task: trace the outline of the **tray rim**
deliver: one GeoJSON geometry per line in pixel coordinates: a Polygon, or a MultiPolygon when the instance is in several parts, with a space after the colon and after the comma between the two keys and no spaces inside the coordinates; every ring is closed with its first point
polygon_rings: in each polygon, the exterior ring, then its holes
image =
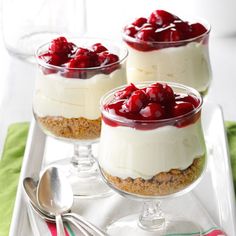
{"type": "MultiPolygon", "coordinates": [[[[27,140],[24,156],[22,162],[22,166],[18,184],[17,190],[12,218],[10,226],[9,235],[10,236],[20,235],[19,234],[18,232],[22,229],[23,225],[18,223],[21,222],[19,221],[25,220],[25,216],[27,216],[27,212],[25,203],[24,199],[23,184],[23,180],[26,176],[30,176],[31,171],[33,175],[32,169],[30,172],[29,169],[29,160],[33,151],[33,146],[37,141],[37,139],[41,139],[41,146],[45,146],[46,136],[41,132],[34,119],[30,122],[30,127],[27,140]],[[35,135],[35,133],[37,137],[38,136],[36,139],[35,135]]],[[[37,159],[38,164],[41,166],[42,161],[43,157],[41,160],[37,159]]]]}
{"type": "MultiPolygon", "coordinates": [[[[22,186],[23,179],[27,176],[32,176],[36,170],[30,170],[29,163],[31,155],[35,152],[34,144],[39,140],[40,142],[40,146],[42,147],[37,154],[43,156],[46,139],[46,136],[42,132],[36,123],[34,119],[33,119],[30,124],[29,134],[28,135],[24,157],[22,162],[22,166],[17,191],[14,207],[9,233],[10,236],[21,235],[17,232],[19,232],[23,229],[23,225],[18,222],[27,220],[28,222],[26,207],[24,199],[23,184],[22,186]]],[[[224,155],[228,158],[225,158],[226,165],[227,169],[227,178],[229,181],[229,199],[230,197],[229,207],[231,215],[230,223],[232,224],[232,230],[234,231],[234,235],[236,235],[236,207],[234,191],[231,165],[229,155],[229,150],[226,131],[225,128],[222,108],[218,104],[211,102],[206,102],[214,106],[219,112],[221,122],[221,128],[225,136],[220,138],[224,140],[224,145],[222,144],[224,155]]],[[[43,159],[38,158],[36,162],[37,162],[37,168],[40,169],[43,159]]],[[[222,228],[225,223],[221,216],[219,219],[222,228]]]]}

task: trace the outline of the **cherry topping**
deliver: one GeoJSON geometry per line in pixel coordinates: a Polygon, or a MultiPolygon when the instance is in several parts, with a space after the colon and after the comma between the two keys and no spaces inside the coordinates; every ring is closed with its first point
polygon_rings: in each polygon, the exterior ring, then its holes
{"type": "Polygon", "coordinates": [[[45,62],[50,64],[53,65],[58,66],[66,62],[67,60],[68,59],[64,57],[60,57],[60,56],[56,54],[52,54],[48,52],[46,53],[45,53],[39,56],[39,58],[44,60],[45,62]]]}
{"type": "Polygon", "coordinates": [[[137,31],[136,27],[132,25],[129,25],[124,28],[124,33],[129,36],[132,37],[134,37],[137,32],[137,31]]]}
{"type": "Polygon", "coordinates": [[[72,54],[73,51],[75,46],[73,43],[68,42],[66,38],[64,37],[59,37],[51,41],[51,43],[49,47],[49,52],[53,54],[59,54],[68,55],[72,54]]]}
{"type": "Polygon", "coordinates": [[[143,24],[141,28],[140,29],[140,30],[146,28],[151,28],[155,31],[157,28],[157,26],[149,23],[144,23],[146,24],[143,24]]]}
{"type": "Polygon", "coordinates": [[[147,19],[143,17],[141,17],[137,19],[133,22],[133,25],[139,27],[143,26],[143,23],[144,25],[147,21],[147,19]]]}
{"type": "Polygon", "coordinates": [[[160,104],[154,103],[149,103],[147,106],[142,109],[141,108],[140,114],[144,117],[151,120],[155,120],[163,118],[165,115],[165,111],[160,104]]]}
{"type": "Polygon", "coordinates": [[[174,26],[179,33],[180,31],[184,39],[185,39],[191,38],[191,35],[190,34],[192,30],[190,24],[187,22],[176,20],[178,21],[174,21],[174,26]]]}
{"type": "Polygon", "coordinates": [[[75,57],[79,55],[86,55],[91,51],[89,49],[81,47],[78,47],[75,54],[75,57]]]}
{"type": "Polygon", "coordinates": [[[153,84],[146,89],[146,92],[148,96],[150,101],[159,103],[165,105],[172,104],[174,101],[175,100],[174,93],[171,87],[166,84],[163,85],[159,83],[154,83],[156,84],[153,84]]]}
{"type": "Polygon", "coordinates": [[[146,28],[144,28],[139,31],[136,35],[136,38],[140,40],[147,41],[155,41],[156,36],[155,33],[155,29],[154,29],[150,27],[146,28]]]}
{"type": "Polygon", "coordinates": [[[183,94],[179,94],[175,97],[175,101],[178,102],[188,102],[194,105],[194,107],[197,107],[199,105],[199,101],[196,97],[190,96],[183,94]]]}
{"type": "Polygon", "coordinates": [[[116,99],[124,99],[129,98],[134,91],[138,90],[138,88],[132,83],[126,87],[122,90],[117,91],[114,95],[116,99]]]}
{"type": "Polygon", "coordinates": [[[200,112],[197,112],[192,115],[184,117],[185,118],[179,120],[175,119],[169,119],[181,116],[188,113],[198,107],[200,101],[197,96],[185,94],[178,93],[174,93],[173,89],[167,84],[162,84],[157,82],[146,87],[138,88],[135,85],[131,84],[127,86],[123,89],[118,91],[114,94],[114,99],[105,105],[104,108],[109,113],[131,120],[136,121],[133,123],[121,123],[117,120],[113,120],[108,117],[103,116],[103,121],[112,126],[122,125],[123,126],[129,126],[134,127],[138,129],[151,129],[159,127],[165,125],[173,125],[180,128],[193,123],[197,121],[200,116],[200,112]],[[155,120],[159,120],[161,119],[166,119],[167,124],[155,122],[144,122],[146,121],[155,120]],[[143,121],[141,122],[135,122],[137,121],[143,121]]]}
{"type": "MultiPolygon", "coordinates": [[[[100,43],[96,43],[91,46],[91,48],[77,47],[72,43],[67,41],[66,37],[60,37],[53,40],[52,41],[49,46],[48,51],[39,55],[39,58],[43,60],[47,63],[53,65],[62,67],[66,70],[60,70],[61,75],[65,77],[72,78],[86,78],[91,77],[98,73],[108,74],[120,67],[120,63],[114,63],[119,61],[119,57],[116,55],[109,52],[107,48],[100,43]],[[73,70],[79,68],[77,69],[96,67],[101,67],[106,66],[105,68],[99,68],[95,71],[96,70],[73,70]]],[[[42,68],[45,75],[46,74],[52,73],[56,73],[59,71],[56,69],[46,69],[42,68]]]]}
{"type": "Polygon", "coordinates": [[[192,35],[190,36],[195,37],[199,36],[203,34],[207,31],[206,29],[202,24],[198,23],[193,23],[195,24],[191,24],[192,34],[192,35]]]}
{"type": "Polygon", "coordinates": [[[173,108],[173,109],[172,113],[174,117],[180,116],[186,114],[191,111],[194,110],[194,105],[192,103],[188,102],[178,102],[173,108]]]}
{"type": "Polygon", "coordinates": [[[136,113],[140,111],[143,106],[144,106],[146,101],[147,101],[147,95],[141,90],[138,90],[134,91],[127,101],[126,104],[127,107],[130,112],[136,113]]]}
{"type": "Polygon", "coordinates": [[[155,10],[157,11],[153,11],[150,16],[148,20],[149,23],[154,24],[161,26],[171,24],[169,23],[175,22],[173,21],[179,19],[178,17],[166,11],[162,10],[155,10]]]}
{"type": "Polygon", "coordinates": [[[97,44],[92,45],[92,48],[94,52],[99,53],[104,51],[108,51],[108,49],[100,43],[95,43],[97,44]]]}
{"type": "Polygon", "coordinates": [[[146,93],[150,101],[154,102],[158,102],[159,103],[163,102],[164,98],[164,92],[163,85],[158,83],[154,84],[152,84],[152,85],[146,88],[146,93]]]}
{"type": "Polygon", "coordinates": [[[70,68],[86,68],[90,67],[92,63],[91,64],[90,57],[87,55],[78,55],[78,56],[74,58],[69,61],[68,66],[70,68]]]}
{"type": "MultiPolygon", "coordinates": [[[[184,21],[175,15],[163,10],[157,10],[152,12],[148,18],[140,17],[130,25],[126,26],[124,29],[124,33],[129,36],[145,42],[132,41],[127,38],[124,38],[127,44],[136,49],[140,51],[148,51],[160,49],[169,47],[186,45],[190,41],[184,41],[184,40],[194,38],[203,34],[208,30],[200,23],[191,24],[187,21],[184,21]],[[174,44],[162,44],[150,43],[153,42],[179,42],[174,44]]],[[[207,44],[207,39],[202,41],[207,44]]]]}
{"type": "Polygon", "coordinates": [[[102,65],[106,65],[114,63],[118,61],[119,59],[117,55],[109,53],[110,52],[105,51],[101,52],[98,56],[98,60],[101,66],[102,65]]]}
{"type": "Polygon", "coordinates": [[[174,92],[170,86],[166,84],[163,85],[164,93],[164,98],[162,102],[161,103],[167,106],[172,105],[175,101],[175,97],[174,92]]]}
{"type": "Polygon", "coordinates": [[[178,41],[182,39],[183,39],[182,34],[181,32],[174,28],[169,28],[161,32],[161,37],[162,41],[170,42],[173,41],[178,41]]]}

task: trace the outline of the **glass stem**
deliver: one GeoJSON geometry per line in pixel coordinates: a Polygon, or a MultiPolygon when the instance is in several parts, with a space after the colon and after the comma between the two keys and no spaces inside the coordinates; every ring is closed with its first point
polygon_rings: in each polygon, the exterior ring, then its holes
{"type": "Polygon", "coordinates": [[[92,146],[91,144],[85,145],[81,145],[77,143],[74,143],[74,154],[71,161],[73,165],[79,172],[88,171],[94,169],[96,165],[96,161],[92,153],[92,146]]]}
{"type": "Polygon", "coordinates": [[[165,220],[164,215],[160,207],[160,201],[153,201],[152,200],[144,202],[142,212],[140,216],[139,217],[139,226],[144,229],[147,230],[157,230],[164,227],[165,225],[165,220]]]}

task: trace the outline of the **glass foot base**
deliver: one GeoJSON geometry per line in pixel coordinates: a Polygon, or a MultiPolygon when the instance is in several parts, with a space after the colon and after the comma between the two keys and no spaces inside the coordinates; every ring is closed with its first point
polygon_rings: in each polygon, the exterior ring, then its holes
{"type": "Polygon", "coordinates": [[[64,172],[68,179],[71,184],[72,190],[75,198],[87,198],[85,199],[99,198],[109,196],[115,192],[109,188],[102,178],[98,167],[96,161],[93,165],[92,168],[88,168],[87,170],[81,170],[70,162],[70,158],[66,159],[64,159],[51,164],[51,165],[56,166],[62,170],[64,172]]]}
{"type": "Polygon", "coordinates": [[[185,220],[181,218],[171,218],[167,216],[164,224],[162,225],[158,228],[150,230],[144,229],[139,225],[139,215],[137,214],[133,214],[135,215],[130,215],[122,218],[114,222],[107,227],[107,231],[108,235],[113,236],[127,235],[132,236],[164,236],[164,235],[168,236],[173,235],[177,236],[184,235],[197,235],[201,236],[202,235],[201,230],[201,228],[196,224],[187,220],[185,220]]]}

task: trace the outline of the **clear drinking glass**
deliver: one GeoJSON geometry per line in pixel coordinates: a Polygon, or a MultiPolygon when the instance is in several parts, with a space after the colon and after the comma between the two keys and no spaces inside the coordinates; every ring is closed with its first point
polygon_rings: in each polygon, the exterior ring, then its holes
{"type": "Polygon", "coordinates": [[[64,0],[39,0],[35,1],[27,0],[3,0],[2,14],[3,32],[3,36],[6,47],[9,52],[21,58],[32,61],[34,58],[34,53],[37,48],[45,42],[49,41],[62,34],[66,36],[77,37],[85,33],[86,29],[86,0],[70,0],[69,2],[64,0]]]}
{"type": "MultiPolygon", "coordinates": [[[[100,142],[99,163],[102,174],[105,180],[109,186],[123,196],[129,198],[143,202],[143,211],[139,214],[129,215],[118,220],[108,226],[108,234],[111,235],[144,235],[187,235],[187,233],[200,232],[200,228],[196,222],[192,222],[174,215],[165,215],[162,211],[160,205],[162,199],[170,198],[179,196],[193,189],[200,180],[205,168],[206,162],[206,151],[204,138],[201,123],[202,98],[196,90],[186,86],[175,83],[167,83],[174,91],[182,94],[191,95],[199,100],[198,105],[190,112],[178,117],[158,120],[133,120],[111,113],[106,110],[106,105],[115,101],[114,94],[125,87],[123,86],[107,93],[101,100],[102,124],[102,128],[100,142]]],[[[143,88],[154,82],[137,83],[137,88],[143,88]]]]}
{"type": "Polygon", "coordinates": [[[205,33],[197,37],[184,40],[169,42],[151,42],[139,40],[133,37],[131,37],[123,33],[123,39],[128,49],[129,53],[127,60],[127,79],[129,83],[131,82],[135,83],[145,81],[163,81],[180,83],[195,88],[202,95],[207,94],[211,82],[212,74],[209,53],[209,44],[210,26],[206,21],[196,20],[192,22],[200,22],[207,30],[205,33]]]}
{"type": "Polygon", "coordinates": [[[92,155],[92,144],[98,142],[100,137],[101,121],[101,114],[99,108],[99,100],[106,92],[116,87],[126,83],[125,62],[127,55],[127,49],[113,42],[101,39],[82,38],[72,40],[78,47],[89,48],[95,43],[102,43],[110,52],[119,56],[119,61],[111,64],[98,67],[94,67],[75,69],[69,69],[62,66],[56,66],[49,64],[39,57],[48,50],[49,43],[44,44],[37,50],[36,55],[39,67],[39,72],[36,81],[35,90],[33,100],[33,110],[36,121],[43,130],[45,134],[64,141],[74,144],[74,156],[56,163],[63,165],[63,169],[67,172],[75,196],[82,197],[88,197],[101,196],[107,193],[109,189],[104,183],[100,177],[100,172],[98,169],[96,158],[92,155]]]}

